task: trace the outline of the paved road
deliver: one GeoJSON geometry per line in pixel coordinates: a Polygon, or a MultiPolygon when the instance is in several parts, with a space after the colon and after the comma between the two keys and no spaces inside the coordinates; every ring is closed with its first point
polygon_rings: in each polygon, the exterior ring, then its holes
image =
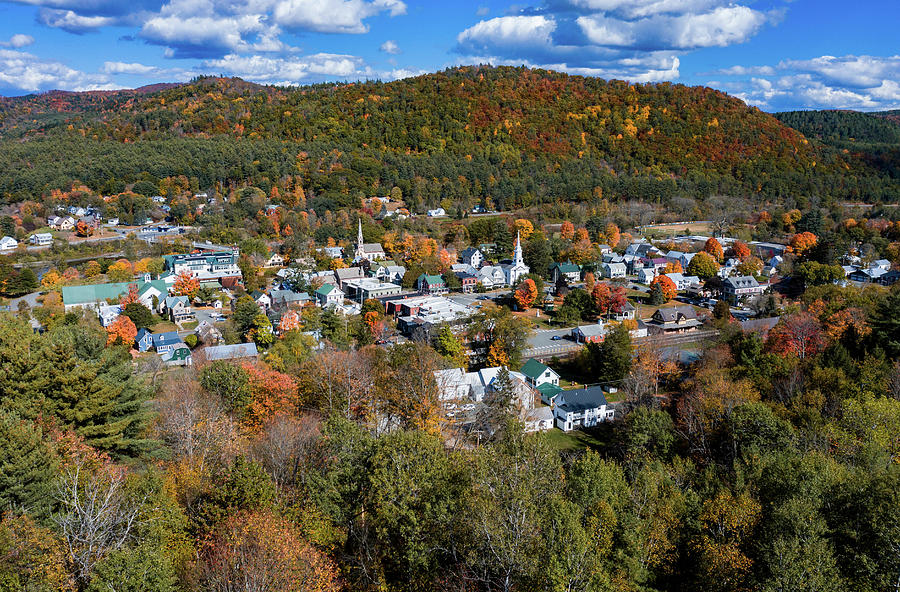
{"type": "Polygon", "coordinates": [[[10,306],[12,311],[17,311],[18,309],[19,302],[24,301],[28,303],[31,308],[35,308],[38,304],[37,299],[41,292],[34,292],[17,298],[13,298],[9,300],[10,306]]]}

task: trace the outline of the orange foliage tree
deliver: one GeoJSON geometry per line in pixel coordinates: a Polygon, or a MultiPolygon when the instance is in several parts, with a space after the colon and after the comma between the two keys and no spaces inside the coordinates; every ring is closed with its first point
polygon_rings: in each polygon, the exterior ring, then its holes
{"type": "Polygon", "coordinates": [[[290,331],[301,329],[301,319],[299,314],[293,310],[289,310],[283,314],[279,322],[278,328],[280,337],[284,337],[290,331]]]}
{"type": "Polygon", "coordinates": [[[299,529],[290,521],[270,511],[257,511],[232,515],[223,522],[204,545],[200,552],[199,573],[205,589],[226,592],[248,589],[242,584],[252,582],[254,590],[277,590],[285,592],[336,592],[341,589],[336,567],[323,555],[302,538],[299,529]]]}
{"type": "Polygon", "coordinates": [[[713,256],[717,261],[721,262],[724,257],[724,252],[722,246],[716,238],[712,237],[706,241],[704,246],[703,251],[713,256]]]}
{"type": "Polygon", "coordinates": [[[807,254],[809,250],[813,248],[817,243],[817,236],[810,232],[802,232],[792,237],[789,244],[790,251],[801,257],[807,254]]]}
{"type": "Polygon", "coordinates": [[[123,309],[127,305],[138,301],[139,297],[137,284],[130,284],[128,287],[128,291],[124,295],[119,298],[119,303],[123,309]]]}
{"type": "Polygon", "coordinates": [[[123,315],[119,315],[116,320],[107,327],[107,345],[118,345],[120,344],[129,345],[133,344],[137,333],[136,327],[129,317],[123,315]]]}
{"type": "Polygon", "coordinates": [[[745,243],[740,241],[736,241],[732,246],[732,252],[734,256],[742,261],[751,255],[751,252],[748,245],[745,243]]]}
{"type": "Polygon", "coordinates": [[[88,237],[92,235],[94,231],[94,227],[81,220],[79,220],[75,226],[75,232],[77,236],[82,237],[88,237]]]}
{"type": "Polygon", "coordinates": [[[678,262],[668,262],[665,266],[663,270],[663,274],[676,273],[683,273],[683,269],[682,265],[678,262]]]}
{"type": "Polygon", "coordinates": [[[533,234],[534,230],[532,222],[526,219],[517,219],[514,223],[514,230],[518,232],[522,240],[526,240],[533,234]]]}
{"type": "Polygon", "coordinates": [[[624,287],[618,286],[611,286],[606,283],[599,283],[594,288],[591,295],[597,310],[601,314],[605,313],[608,318],[611,313],[618,314],[624,310],[627,300],[624,287]]]}
{"type": "Polygon", "coordinates": [[[298,394],[298,385],[290,375],[282,373],[264,366],[247,363],[241,365],[248,374],[248,387],[251,399],[244,417],[245,424],[252,429],[257,429],[273,417],[283,414],[291,414],[296,411],[299,403],[298,394]]]}
{"type": "Polygon", "coordinates": [[[126,259],[119,259],[107,268],[107,278],[116,282],[130,281],[134,276],[134,272],[132,264],[126,259]]]}
{"type": "Polygon", "coordinates": [[[586,292],[592,292],[596,283],[596,278],[592,272],[587,272],[584,277],[584,284],[586,292]]]}
{"type": "Polygon", "coordinates": [[[619,243],[621,239],[621,235],[619,227],[613,223],[608,223],[605,229],[605,238],[606,242],[612,249],[616,248],[619,243]]]}
{"type": "Polygon", "coordinates": [[[651,281],[650,288],[658,284],[660,287],[663,297],[668,301],[674,299],[677,295],[677,287],[672,280],[664,275],[659,275],[651,281]]]}
{"type": "Polygon", "coordinates": [[[561,237],[565,240],[572,240],[575,233],[575,229],[573,223],[566,221],[562,223],[560,231],[561,237]]]}
{"type": "Polygon", "coordinates": [[[516,290],[514,296],[517,303],[523,310],[529,309],[537,297],[537,288],[535,283],[530,277],[522,281],[516,290]]]}
{"type": "Polygon", "coordinates": [[[575,233],[575,241],[580,243],[585,242],[590,243],[590,236],[588,232],[585,228],[578,228],[575,233]]]}
{"type": "Polygon", "coordinates": [[[189,271],[183,271],[176,276],[175,282],[173,288],[173,293],[178,296],[184,296],[193,297],[200,288],[199,280],[189,271]]]}

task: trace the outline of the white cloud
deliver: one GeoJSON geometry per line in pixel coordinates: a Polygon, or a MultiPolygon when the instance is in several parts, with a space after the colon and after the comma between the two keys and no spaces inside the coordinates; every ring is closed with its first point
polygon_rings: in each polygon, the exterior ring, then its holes
{"type": "Polygon", "coordinates": [[[0,42],[0,47],[21,48],[33,44],[35,41],[34,37],[24,34],[13,34],[8,41],[0,42]]]}
{"type": "Polygon", "coordinates": [[[706,47],[722,47],[747,41],[775,16],[729,0],[545,0],[541,6],[519,10],[519,14],[484,20],[462,31],[457,38],[456,51],[470,61],[486,57],[493,63],[556,65],[569,72],[621,78],[636,81],[658,81],[680,77],[680,56],[690,51],[706,47]]]}
{"type": "Polygon", "coordinates": [[[208,60],[203,63],[206,68],[262,83],[289,84],[297,84],[322,79],[342,78],[347,79],[359,79],[373,77],[375,73],[366,66],[362,58],[350,55],[319,53],[300,57],[282,58],[256,55],[248,56],[229,54],[220,59],[208,60]]]}
{"type": "Polygon", "coordinates": [[[70,10],[44,9],[40,11],[38,18],[41,23],[49,27],[58,28],[74,33],[82,33],[113,25],[117,23],[116,17],[102,16],[88,16],[82,15],[70,10]]]}
{"type": "Polygon", "coordinates": [[[750,104],[775,110],[806,108],[881,110],[900,108],[900,56],[849,56],[841,57],[823,56],[806,60],[784,60],[776,66],[760,66],[729,70],[736,75],[755,72],[765,72],[765,76],[752,76],[749,81],[731,80],[720,85],[750,104]]]}
{"type": "Polygon", "coordinates": [[[381,44],[379,51],[393,55],[401,54],[401,51],[396,41],[388,40],[381,44]]]}
{"type": "Polygon", "coordinates": [[[57,61],[43,60],[27,52],[0,49],[0,85],[31,92],[54,89],[71,90],[101,90],[116,88],[104,74],[88,74],[71,68],[57,61]]]}
{"type": "Polygon", "coordinates": [[[360,0],[279,0],[275,4],[272,14],[274,21],[284,27],[330,33],[366,33],[370,28],[362,21],[383,12],[387,12],[392,16],[404,15],[407,7],[405,3],[399,0],[375,0],[371,2],[360,0]]]}
{"type": "Polygon", "coordinates": [[[157,67],[137,63],[115,62],[108,61],[104,63],[102,70],[104,73],[111,74],[145,75],[153,73],[157,71],[157,67]]]}
{"type": "Polygon", "coordinates": [[[490,8],[486,6],[480,6],[476,11],[476,15],[480,17],[482,17],[488,15],[490,11],[490,8]]]}
{"type": "Polygon", "coordinates": [[[386,73],[380,77],[390,80],[396,80],[420,76],[430,72],[426,70],[416,69],[398,68],[386,73]]]}
{"type": "Polygon", "coordinates": [[[501,55],[508,55],[509,51],[530,51],[544,47],[548,48],[552,46],[551,36],[556,28],[556,22],[551,18],[540,15],[536,16],[505,16],[482,21],[460,33],[457,38],[458,45],[463,53],[491,52],[501,50],[501,55]]]}
{"type": "Polygon", "coordinates": [[[626,21],[599,15],[577,17],[576,21],[588,40],[596,45],[645,49],[691,49],[704,47],[725,46],[744,42],[756,33],[767,20],[767,15],[744,6],[718,7],[707,13],[676,16],[655,16],[635,21],[626,21]]]}

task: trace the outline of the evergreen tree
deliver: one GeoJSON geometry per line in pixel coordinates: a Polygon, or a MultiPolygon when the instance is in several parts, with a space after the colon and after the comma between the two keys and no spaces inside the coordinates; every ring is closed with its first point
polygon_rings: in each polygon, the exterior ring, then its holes
{"type": "Polygon", "coordinates": [[[154,322],[153,313],[145,306],[139,302],[133,302],[128,304],[124,307],[123,314],[131,319],[137,329],[150,327],[155,324],[154,322]]]}
{"type": "Polygon", "coordinates": [[[42,430],[31,421],[25,420],[12,413],[0,410],[0,513],[8,509],[19,511],[26,511],[33,516],[44,516],[49,507],[51,482],[54,478],[56,461],[51,449],[43,439],[42,430]]]}
{"type": "Polygon", "coordinates": [[[660,283],[656,283],[651,286],[649,298],[649,304],[653,306],[660,306],[666,302],[666,300],[660,283]]]}

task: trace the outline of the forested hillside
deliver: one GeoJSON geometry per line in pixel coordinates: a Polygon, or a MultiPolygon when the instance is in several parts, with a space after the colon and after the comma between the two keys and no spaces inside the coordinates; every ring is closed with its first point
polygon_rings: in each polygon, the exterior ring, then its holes
{"type": "Polygon", "coordinates": [[[900,119],[897,111],[878,113],[865,113],[849,111],[795,111],[775,114],[776,118],[810,138],[815,138],[832,147],[845,151],[894,179],[900,178],[900,119]]]}
{"type": "Polygon", "coordinates": [[[302,175],[308,193],[333,201],[336,207],[355,205],[359,197],[382,194],[398,185],[414,211],[449,197],[463,207],[488,200],[504,209],[560,200],[590,200],[599,190],[609,197],[663,201],[682,194],[780,197],[791,194],[875,200],[897,193],[895,182],[856,157],[810,141],[773,117],[715,90],[667,83],[640,85],[520,68],[466,67],[400,81],[287,88],[263,87],[235,79],[203,78],[189,84],[109,93],[56,93],[5,100],[0,104],[0,192],[7,201],[36,197],[77,180],[96,190],[111,194],[140,179],[154,181],[176,175],[195,177],[201,188],[251,183],[266,190],[287,175],[302,175]]]}

